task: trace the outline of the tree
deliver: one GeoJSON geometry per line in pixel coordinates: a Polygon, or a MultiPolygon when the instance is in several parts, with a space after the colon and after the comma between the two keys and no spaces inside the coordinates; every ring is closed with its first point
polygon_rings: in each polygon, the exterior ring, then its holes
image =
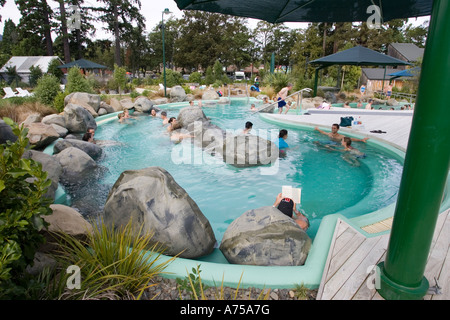
{"type": "Polygon", "coordinates": [[[21,32],[21,38],[26,39],[33,34],[43,39],[44,47],[46,51],[46,55],[50,56],[54,56],[53,45],[51,34],[51,30],[53,26],[51,22],[53,12],[46,0],[14,0],[22,16],[19,25],[21,32]]]}
{"type": "Polygon", "coordinates": [[[3,37],[1,42],[0,43],[0,52],[7,55],[12,55],[12,50],[15,45],[17,45],[18,41],[18,35],[17,28],[14,22],[10,19],[9,19],[5,21],[2,35],[3,37]]]}
{"type": "Polygon", "coordinates": [[[93,93],[93,90],[91,86],[87,80],[81,72],[80,68],[78,67],[73,67],[69,69],[69,70],[67,78],[67,84],[65,88],[65,93],[82,92],[93,93]]]}
{"type": "Polygon", "coordinates": [[[43,75],[42,69],[38,66],[31,66],[29,69],[30,73],[29,78],[29,83],[31,87],[32,87],[36,86],[38,81],[43,75]]]}
{"type": "Polygon", "coordinates": [[[106,29],[114,35],[115,41],[115,62],[119,67],[122,66],[121,53],[121,42],[122,38],[127,40],[127,36],[131,34],[133,27],[132,23],[136,22],[141,31],[145,29],[144,23],[145,19],[140,12],[141,6],[140,0],[99,0],[99,2],[105,3],[105,7],[96,8],[97,11],[101,13],[99,20],[107,24],[106,29]],[[120,37],[122,33],[123,37],[120,37]]]}

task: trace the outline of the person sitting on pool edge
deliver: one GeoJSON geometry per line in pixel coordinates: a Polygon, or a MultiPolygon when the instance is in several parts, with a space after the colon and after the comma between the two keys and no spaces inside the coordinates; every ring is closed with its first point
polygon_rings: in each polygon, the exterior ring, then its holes
{"type": "MultiPolygon", "coordinates": [[[[341,142],[344,137],[345,136],[339,133],[338,132],[340,127],[339,124],[335,123],[336,124],[333,124],[331,128],[331,132],[325,132],[321,130],[316,126],[314,129],[322,134],[327,135],[330,139],[331,140],[335,142],[341,142]]],[[[370,138],[366,137],[362,139],[355,138],[351,138],[352,141],[356,141],[365,142],[370,138]]]]}
{"type": "Polygon", "coordinates": [[[282,197],[282,193],[279,193],[276,198],[275,202],[273,205],[273,207],[278,209],[279,210],[284,214],[294,219],[294,220],[299,226],[301,228],[305,231],[309,228],[309,222],[308,218],[298,211],[296,210],[296,206],[292,199],[288,198],[284,198],[282,197]],[[295,213],[295,218],[294,216],[295,213]]]}

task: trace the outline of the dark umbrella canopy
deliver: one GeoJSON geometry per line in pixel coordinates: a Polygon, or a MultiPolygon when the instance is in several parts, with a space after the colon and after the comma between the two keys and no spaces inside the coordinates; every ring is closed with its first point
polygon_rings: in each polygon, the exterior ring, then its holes
{"type": "Polygon", "coordinates": [[[310,64],[319,65],[323,67],[334,65],[355,65],[359,66],[378,65],[387,65],[391,66],[402,65],[410,65],[410,63],[404,61],[378,52],[361,46],[357,46],[352,48],[311,61],[310,64]]]}
{"type": "Polygon", "coordinates": [[[60,68],[71,68],[76,66],[80,68],[81,69],[106,69],[107,67],[88,60],[82,59],[81,59],[74,61],[57,67],[60,68]]]}
{"type": "Polygon", "coordinates": [[[399,18],[405,18],[431,15],[432,0],[318,0],[174,0],[180,10],[196,10],[221,13],[264,20],[272,23],[291,22],[336,22],[367,21],[375,11],[368,9],[371,5],[377,5],[381,11],[381,22],[399,18]]]}

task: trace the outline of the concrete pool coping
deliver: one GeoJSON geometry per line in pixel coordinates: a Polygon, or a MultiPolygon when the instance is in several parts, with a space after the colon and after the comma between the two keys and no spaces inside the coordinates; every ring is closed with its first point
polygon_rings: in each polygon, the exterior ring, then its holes
{"type": "MultiPolygon", "coordinates": [[[[389,230],[379,233],[369,233],[363,230],[363,226],[383,220],[393,216],[396,204],[395,202],[389,206],[361,216],[349,219],[338,212],[324,217],[321,222],[307,259],[303,266],[259,266],[227,264],[197,260],[178,258],[168,264],[163,276],[169,278],[184,278],[188,276],[192,269],[200,268],[202,281],[205,285],[214,286],[222,285],[236,288],[238,285],[242,288],[254,287],[261,288],[293,288],[296,284],[303,285],[308,288],[315,289],[319,287],[333,237],[337,221],[342,220],[366,236],[373,237],[389,232],[389,230]]],[[[265,121],[288,127],[313,130],[316,125],[326,128],[330,126],[330,119],[325,119],[321,116],[321,121],[315,122],[310,116],[297,115],[259,114],[265,121]]],[[[368,133],[370,129],[366,123],[367,130],[363,131],[343,128],[341,132],[354,137],[371,136],[370,142],[378,145],[396,157],[404,158],[406,148],[405,139],[398,141],[368,133]]],[[[441,212],[450,207],[450,179],[448,179],[446,190],[441,208],[441,212]]],[[[95,118],[98,125],[114,120],[119,112],[95,118]]],[[[189,103],[178,103],[169,105],[160,105],[157,107],[178,107],[187,106],[189,103]]],[[[167,261],[173,257],[163,255],[159,256],[161,262],[167,261]]],[[[53,144],[44,151],[53,153],[53,144]]],[[[410,127],[403,127],[409,133],[410,127]]],[[[245,100],[257,100],[251,98],[245,100]]]]}

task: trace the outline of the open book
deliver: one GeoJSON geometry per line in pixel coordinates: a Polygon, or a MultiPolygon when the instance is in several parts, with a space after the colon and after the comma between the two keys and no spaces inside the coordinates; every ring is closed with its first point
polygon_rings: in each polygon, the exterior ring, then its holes
{"type": "Polygon", "coordinates": [[[291,186],[282,186],[282,197],[285,198],[289,198],[293,200],[293,202],[297,204],[301,202],[301,189],[299,188],[294,188],[291,186]]]}

